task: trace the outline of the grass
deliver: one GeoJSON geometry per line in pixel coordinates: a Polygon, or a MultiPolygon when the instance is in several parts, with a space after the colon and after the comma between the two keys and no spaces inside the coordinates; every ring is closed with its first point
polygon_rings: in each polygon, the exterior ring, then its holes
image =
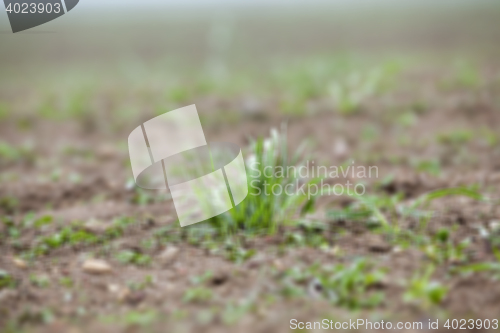
{"type": "Polygon", "coordinates": [[[112,324],[117,323],[122,323],[126,325],[134,326],[147,326],[153,323],[158,320],[159,316],[158,312],[155,310],[142,310],[144,311],[136,310],[130,310],[125,313],[121,315],[105,315],[100,317],[100,320],[104,323],[112,324]]]}
{"type": "Polygon", "coordinates": [[[182,230],[182,236],[189,244],[202,246],[213,253],[220,253],[233,262],[240,263],[250,258],[256,254],[256,249],[245,249],[241,244],[242,239],[248,239],[261,235],[274,235],[280,227],[296,225],[303,215],[314,209],[314,204],[317,198],[322,193],[312,193],[302,192],[298,190],[302,185],[315,184],[321,178],[303,179],[296,171],[298,167],[305,164],[305,144],[298,148],[293,154],[289,156],[286,133],[286,126],[283,124],[281,131],[272,130],[270,139],[258,139],[252,142],[246,156],[246,168],[249,193],[244,201],[229,211],[211,219],[207,223],[190,226],[182,230]],[[288,165],[294,167],[295,172],[286,173],[288,165]],[[273,191],[274,188],[283,189],[287,187],[287,191],[273,191]]]}
{"type": "Polygon", "coordinates": [[[440,189],[424,194],[409,202],[403,202],[403,196],[398,194],[390,196],[376,195],[352,196],[356,201],[341,210],[329,210],[326,216],[335,221],[343,220],[349,223],[363,223],[368,230],[385,235],[395,245],[405,247],[416,246],[421,250],[432,260],[438,264],[449,263],[464,263],[468,261],[468,248],[471,242],[467,237],[459,242],[453,242],[450,235],[451,230],[447,228],[440,228],[432,237],[427,234],[427,226],[434,213],[428,208],[432,202],[439,199],[454,196],[461,196],[478,201],[486,202],[486,198],[474,188],[459,187],[440,189]],[[410,219],[416,219],[417,223],[413,230],[404,229],[400,227],[404,221],[410,219]]]}
{"type": "Polygon", "coordinates": [[[140,253],[136,251],[130,250],[124,250],[116,254],[116,259],[122,263],[125,264],[134,264],[140,266],[145,266],[149,265],[152,261],[152,258],[148,255],[140,253]]]}
{"type": "Polygon", "coordinates": [[[500,251],[497,247],[493,247],[492,251],[494,255],[494,261],[477,262],[464,265],[456,267],[451,272],[463,274],[467,276],[473,274],[483,272],[487,273],[488,276],[495,281],[500,279],[500,251]]]}
{"type": "Polygon", "coordinates": [[[446,228],[440,228],[433,237],[431,242],[423,248],[424,252],[427,256],[430,259],[437,264],[453,263],[454,264],[464,263],[469,260],[467,250],[471,243],[470,239],[467,238],[455,244],[450,238],[450,231],[446,228]]]}
{"type": "Polygon", "coordinates": [[[442,173],[442,169],[441,162],[437,159],[415,159],[411,161],[412,165],[417,172],[428,174],[437,177],[441,175],[442,173]]]}
{"type": "Polygon", "coordinates": [[[31,274],[29,279],[30,279],[31,284],[37,287],[42,288],[46,288],[50,286],[50,280],[48,276],[44,275],[39,275],[31,274]]]}
{"type": "Polygon", "coordinates": [[[448,288],[447,288],[437,281],[431,280],[431,276],[434,270],[433,266],[428,266],[423,273],[416,273],[407,284],[407,288],[402,298],[407,302],[415,303],[424,308],[428,308],[434,305],[440,304],[448,292],[448,288]]]}
{"type": "Polygon", "coordinates": [[[64,287],[67,288],[72,288],[74,285],[74,281],[69,277],[63,277],[59,279],[59,284],[64,287]]]}
{"type": "Polygon", "coordinates": [[[295,226],[298,231],[290,230],[286,230],[284,236],[286,246],[287,245],[306,246],[318,248],[323,248],[328,246],[328,241],[324,234],[328,226],[322,222],[309,219],[301,219],[296,222],[295,226]]]}
{"type": "Polygon", "coordinates": [[[7,272],[3,270],[0,270],[0,290],[6,288],[14,288],[16,285],[16,281],[14,277],[12,276],[7,272]]]}
{"type": "Polygon", "coordinates": [[[30,163],[34,162],[35,155],[34,148],[32,144],[27,142],[21,145],[13,145],[8,143],[4,141],[0,141],[0,166],[4,166],[10,163],[18,163],[23,162],[30,163]]]}
{"type": "Polygon", "coordinates": [[[250,300],[242,300],[241,302],[235,303],[228,303],[224,309],[221,315],[222,320],[226,325],[230,325],[235,323],[239,320],[246,314],[251,311],[255,310],[257,305],[250,300]]]}
{"type": "Polygon", "coordinates": [[[46,225],[49,225],[53,223],[53,217],[49,215],[45,215],[33,221],[33,227],[38,228],[40,228],[46,225]]]}
{"type": "Polygon", "coordinates": [[[197,287],[188,288],[185,292],[183,297],[183,301],[185,302],[198,303],[203,303],[209,301],[213,296],[213,291],[210,289],[206,287],[201,286],[197,286],[197,287]]]}
{"type": "MultiPolygon", "coordinates": [[[[325,259],[322,266],[291,267],[278,274],[278,288],[269,287],[269,298],[296,297],[309,301],[315,297],[329,301],[333,306],[355,311],[382,306],[385,283],[391,276],[387,270],[378,268],[368,259],[353,259],[345,248],[334,243],[359,226],[363,235],[376,234],[391,245],[390,249],[415,250],[426,256],[425,262],[440,267],[438,272],[432,267],[414,274],[404,285],[403,300],[424,308],[431,308],[440,304],[450,290],[441,273],[473,274],[482,272],[496,279],[500,278],[499,261],[474,262],[468,253],[477,246],[466,239],[457,239],[454,228],[428,228],[433,221],[433,201],[459,194],[479,201],[485,198],[474,188],[444,189],[409,199],[400,194],[387,195],[378,188],[363,196],[355,197],[327,211],[327,219],[315,219],[304,215],[314,210],[319,195],[311,197],[297,193],[268,194],[273,187],[315,182],[319,179],[302,179],[298,174],[281,177],[264,172],[268,167],[272,169],[303,165],[307,157],[303,146],[291,152],[288,143],[285,125],[280,131],[272,130],[270,137],[253,140],[245,153],[250,192],[246,200],[232,210],[205,223],[180,229],[177,224],[156,226],[151,235],[138,243],[145,253],[138,250],[119,250],[111,256],[125,265],[137,265],[136,270],[155,270],[157,265],[148,265],[156,259],[154,252],[167,244],[201,246],[207,250],[208,256],[218,254],[235,264],[241,264],[264,251],[251,241],[271,240],[273,244],[265,245],[266,254],[280,256],[296,250],[300,253],[314,250],[336,248],[333,259],[325,259]],[[314,249],[296,249],[291,247],[309,247],[314,249]],[[329,260],[337,263],[330,266],[329,260]]],[[[65,98],[49,92],[45,103],[41,103],[42,117],[59,120],[76,119],[92,132],[104,129],[92,124],[92,118],[99,119],[90,109],[101,99],[109,102],[109,113],[105,114],[102,123],[110,124],[109,130],[123,131],[139,118],[146,119],[153,113],[170,111],[175,105],[188,103],[194,98],[215,97],[215,102],[236,113],[239,107],[238,99],[228,100],[249,92],[257,99],[269,97],[287,115],[302,116],[311,110],[311,104],[324,102],[339,112],[331,129],[348,138],[350,149],[358,150],[355,142],[351,144],[348,122],[355,118],[342,117],[369,109],[368,101],[373,97],[391,92],[398,69],[391,64],[376,66],[360,66],[351,59],[341,63],[334,58],[305,64],[294,69],[286,68],[284,77],[275,78],[280,88],[276,94],[266,83],[261,87],[232,84],[234,77],[215,82],[160,86],[157,90],[136,86],[106,90],[98,81],[93,89],[83,89],[81,93],[73,91],[65,98]],[[130,104],[125,112],[121,113],[121,104],[130,104]],[[263,90],[273,91],[268,96],[263,90]]],[[[125,236],[128,227],[137,221],[126,217],[115,220],[102,234],[89,232],[80,220],[64,226],[50,215],[38,216],[18,212],[19,204],[14,196],[4,195],[0,200],[0,208],[8,215],[2,216],[1,243],[18,244],[28,235],[35,235],[33,247],[12,246],[12,251],[23,252],[25,257],[35,260],[42,256],[57,255],[57,249],[67,246],[80,249],[86,245],[103,245],[108,251],[117,249],[111,242],[125,236]]],[[[414,147],[413,137],[405,130],[418,124],[421,118],[429,116],[434,105],[417,97],[413,102],[404,102],[403,113],[395,114],[391,111],[389,125],[397,125],[399,141],[408,148],[414,147]]],[[[209,285],[212,274],[193,277],[190,286],[180,293],[177,300],[190,304],[219,305],[220,299],[209,285]]],[[[377,146],[390,128],[375,121],[364,121],[359,145],[370,148],[351,152],[378,161],[392,153],[380,153],[377,146]]],[[[230,325],[262,305],[247,301],[224,300],[219,320],[230,325]]],[[[29,146],[2,143],[0,147],[0,164],[12,165],[34,160],[29,146]]],[[[456,147],[470,143],[474,138],[475,131],[465,128],[438,133],[429,143],[456,147]]],[[[440,176],[448,165],[438,156],[425,156],[409,162],[414,171],[440,176]]],[[[124,309],[123,315],[111,318],[116,322],[134,325],[147,325],[161,317],[156,311],[129,311],[124,309]]],[[[135,209],[147,209],[148,205],[168,198],[135,187],[128,182],[129,197],[135,209]]],[[[79,158],[89,164],[97,161],[91,148],[74,148],[69,146],[61,150],[64,158],[79,158]]],[[[459,69],[454,80],[461,88],[478,86],[474,69],[459,69]]],[[[220,111],[214,121],[210,112],[202,116],[203,125],[213,126],[223,121],[231,124],[241,121],[238,115],[225,116],[220,111]]],[[[153,275],[147,275],[144,279],[128,284],[129,289],[154,291],[153,275]]],[[[498,230],[487,229],[484,239],[494,252],[500,245],[498,230]]],[[[0,271],[0,288],[14,288],[18,283],[12,274],[0,271]]],[[[51,285],[47,277],[37,272],[30,276],[29,282],[41,289],[51,285]]],[[[486,129],[480,137],[492,149],[498,142],[498,135],[486,129]]],[[[73,288],[75,284],[70,276],[54,279],[60,289],[73,288]]],[[[56,169],[50,176],[61,184],[67,180],[62,171],[56,169]]],[[[393,164],[406,163],[407,159],[394,157],[393,164]]],[[[384,253],[384,257],[393,257],[395,251],[384,253]]],[[[265,262],[259,274],[267,272],[265,262]]],[[[30,261],[30,270],[38,269],[30,261]]],[[[332,254],[318,251],[319,256],[332,254]]],[[[243,271],[247,266],[235,266],[243,271]]],[[[85,179],[83,174],[75,179],[85,179]]]]}
{"type": "Polygon", "coordinates": [[[7,214],[11,214],[14,213],[18,205],[18,199],[13,196],[8,195],[0,197],[0,208],[6,212],[7,214]]]}
{"type": "Polygon", "coordinates": [[[349,55],[337,55],[336,57],[316,58],[293,65],[288,64],[282,69],[278,67],[273,76],[276,85],[286,93],[281,96],[280,102],[280,109],[286,114],[297,116],[302,116],[310,112],[309,103],[318,100],[326,99],[332,107],[342,115],[350,115],[361,111],[363,104],[369,97],[386,92],[393,89],[396,76],[401,71],[401,62],[397,59],[391,59],[377,63],[366,64],[349,55]]]}
{"type": "Polygon", "coordinates": [[[454,62],[452,68],[452,72],[450,76],[443,81],[442,86],[446,89],[456,89],[458,88],[475,89],[479,88],[482,83],[481,73],[477,67],[471,63],[463,60],[459,60],[454,62]]]}
{"type": "Polygon", "coordinates": [[[18,227],[11,216],[5,216],[0,218],[1,223],[5,226],[4,227],[5,232],[2,236],[2,238],[6,238],[8,237],[12,239],[14,239],[18,238],[21,234],[20,228],[18,228],[18,227]]]}
{"type": "Polygon", "coordinates": [[[472,131],[464,129],[456,129],[451,131],[440,133],[437,137],[438,142],[445,144],[454,145],[452,146],[462,145],[467,143],[473,138],[473,134],[472,131]]]}
{"type": "Polygon", "coordinates": [[[286,126],[283,126],[281,132],[271,130],[271,137],[265,140],[259,138],[251,144],[249,155],[247,152],[246,167],[249,193],[246,199],[233,209],[226,213],[214,218],[210,221],[211,225],[223,235],[228,236],[244,230],[246,234],[261,233],[274,234],[280,225],[289,222],[296,213],[307,213],[307,208],[312,205],[317,196],[309,196],[298,191],[299,184],[305,182],[309,184],[316,182],[320,179],[303,179],[296,173],[281,176],[277,170],[286,170],[288,166],[299,166],[305,163],[304,154],[305,145],[301,146],[293,155],[289,157],[286,133],[286,126]],[[273,188],[283,189],[288,186],[288,191],[278,191],[272,192],[273,188]]]}
{"type": "Polygon", "coordinates": [[[190,278],[190,281],[193,286],[189,288],[184,292],[183,299],[184,302],[193,303],[205,303],[212,299],[213,295],[212,290],[202,285],[204,284],[213,277],[212,271],[208,271],[203,274],[198,276],[194,276],[190,278]]]}
{"type": "Polygon", "coordinates": [[[134,282],[128,283],[130,289],[133,290],[143,290],[153,285],[154,284],[154,280],[152,276],[150,275],[146,275],[142,281],[138,282],[134,282]]]}
{"type": "MultiPolygon", "coordinates": [[[[23,257],[29,259],[33,259],[40,256],[49,254],[52,251],[66,245],[74,246],[83,245],[92,245],[99,244],[103,245],[111,240],[122,236],[128,226],[136,222],[135,219],[128,217],[122,217],[114,220],[112,224],[105,230],[103,234],[95,234],[85,230],[83,224],[78,221],[73,222],[71,225],[63,227],[50,235],[45,235],[35,238],[34,244],[29,251],[23,253],[23,257]]],[[[45,222],[53,220],[44,217],[44,225],[49,224],[45,222]]]]}
{"type": "Polygon", "coordinates": [[[170,198],[170,194],[154,192],[149,190],[146,190],[136,186],[135,181],[131,178],[126,181],[125,188],[132,191],[132,195],[130,199],[130,202],[135,204],[141,206],[147,205],[153,203],[166,201],[170,198]]]}
{"type": "Polygon", "coordinates": [[[411,127],[415,125],[418,121],[418,117],[417,116],[414,112],[410,111],[405,111],[400,115],[396,118],[397,123],[403,127],[411,127]]]}
{"type": "Polygon", "coordinates": [[[288,297],[305,296],[308,292],[316,293],[336,305],[352,310],[356,310],[364,308],[370,308],[379,305],[383,299],[383,294],[374,290],[373,287],[382,282],[386,273],[381,269],[375,269],[366,259],[359,258],[350,264],[346,265],[342,264],[338,264],[331,266],[323,266],[319,264],[315,264],[303,270],[295,267],[286,271],[282,283],[282,294],[288,297]]]}

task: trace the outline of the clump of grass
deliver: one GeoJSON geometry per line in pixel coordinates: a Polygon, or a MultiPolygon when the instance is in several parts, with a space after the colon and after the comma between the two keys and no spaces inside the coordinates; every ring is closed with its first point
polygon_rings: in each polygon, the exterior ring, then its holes
{"type": "Polygon", "coordinates": [[[331,96],[338,111],[342,114],[353,114],[359,111],[361,107],[361,103],[366,96],[366,92],[362,90],[354,90],[351,88],[345,86],[338,82],[332,82],[329,87],[329,91],[331,96]]]}
{"type": "Polygon", "coordinates": [[[10,163],[20,162],[33,163],[35,156],[34,152],[33,145],[29,143],[25,143],[21,145],[16,146],[4,141],[0,141],[0,166],[4,166],[10,163]]]}
{"type": "Polygon", "coordinates": [[[429,109],[428,103],[424,100],[420,99],[421,100],[416,100],[409,104],[408,106],[411,111],[419,115],[422,115],[426,113],[429,109]]]}
{"type": "Polygon", "coordinates": [[[170,89],[169,90],[167,94],[168,100],[172,101],[173,103],[180,104],[188,102],[191,97],[191,93],[186,87],[182,86],[177,86],[170,89]]]}
{"type": "Polygon", "coordinates": [[[213,277],[213,272],[211,271],[206,271],[206,272],[200,275],[192,276],[190,279],[191,284],[196,285],[200,285],[207,282],[209,280],[213,277]]]}
{"type": "Polygon", "coordinates": [[[473,187],[469,188],[465,187],[456,187],[454,188],[447,188],[435,190],[420,196],[412,203],[411,209],[415,209],[421,207],[425,207],[429,205],[433,201],[441,198],[453,196],[460,196],[467,197],[474,200],[481,201],[486,198],[473,187]]]}
{"type": "Polygon", "coordinates": [[[39,275],[31,274],[29,279],[30,279],[31,284],[40,288],[46,288],[50,286],[50,278],[44,275],[39,275]]]}
{"type": "Polygon", "coordinates": [[[482,225],[475,227],[479,230],[479,235],[485,240],[489,248],[496,253],[500,247],[500,224],[498,221],[494,220],[489,223],[488,227],[482,226],[482,225]]]}
{"type": "Polygon", "coordinates": [[[109,315],[101,316],[100,319],[102,322],[112,324],[121,323],[125,323],[123,324],[128,325],[147,326],[153,324],[159,317],[157,311],[153,310],[145,310],[141,311],[133,310],[119,316],[117,315],[109,315]]]}
{"type": "Polygon", "coordinates": [[[139,282],[132,282],[128,283],[129,288],[132,290],[143,290],[150,286],[152,286],[154,282],[153,281],[153,277],[150,275],[146,275],[143,280],[139,282]]]}
{"type": "Polygon", "coordinates": [[[256,309],[257,305],[251,300],[244,299],[237,303],[228,303],[225,308],[221,314],[222,321],[226,324],[229,325],[233,324],[237,322],[247,313],[256,309]]]}
{"type": "Polygon", "coordinates": [[[158,316],[157,312],[153,310],[150,310],[146,311],[141,311],[143,312],[135,311],[131,311],[126,314],[123,321],[129,325],[137,325],[146,326],[152,324],[156,319],[157,321],[158,316]]]}
{"type": "Polygon", "coordinates": [[[415,303],[425,308],[428,308],[433,305],[439,305],[447,294],[448,289],[440,283],[430,279],[434,269],[432,266],[428,266],[424,273],[416,273],[407,284],[407,289],[403,296],[405,302],[415,303]]]}
{"type": "Polygon", "coordinates": [[[362,74],[355,72],[350,73],[345,80],[341,81],[338,80],[330,82],[328,89],[329,94],[332,99],[337,110],[342,114],[348,115],[356,113],[360,111],[363,103],[366,99],[378,93],[388,90],[395,75],[399,70],[399,66],[395,63],[389,62],[380,67],[373,69],[362,74]]]}
{"type": "Polygon", "coordinates": [[[226,245],[227,258],[232,261],[238,263],[244,262],[252,257],[256,254],[256,250],[254,249],[245,249],[242,247],[237,245],[237,244],[230,243],[226,245]]]}
{"type": "Polygon", "coordinates": [[[470,244],[470,239],[465,239],[460,242],[456,244],[450,239],[450,229],[442,228],[437,231],[432,240],[429,244],[424,247],[424,251],[427,256],[436,263],[441,264],[448,262],[455,263],[462,263],[467,262],[468,258],[466,250],[470,244]]]}
{"type": "Polygon", "coordinates": [[[80,222],[76,221],[71,225],[65,227],[49,236],[41,236],[35,240],[35,246],[27,252],[23,254],[24,257],[29,258],[33,258],[50,253],[52,251],[66,245],[78,246],[83,245],[104,244],[108,241],[121,236],[129,225],[135,222],[135,219],[128,217],[122,217],[114,220],[111,226],[105,230],[103,234],[95,234],[85,230],[84,229],[80,222]]]}
{"type": "Polygon", "coordinates": [[[467,250],[470,242],[467,238],[457,243],[451,241],[448,229],[440,229],[432,238],[425,234],[427,226],[433,216],[433,212],[429,208],[430,203],[441,198],[453,196],[463,196],[475,200],[484,200],[483,196],[474,188],[457,187],[459,188],[448,188],[436,190],[422,195],[408,203],[403,202],[403,193],[390,196],[378,195],[351,196],[357,200],[345,208],[327,211],[327,217],[333,220],[362,224],[375,232],[384,234],[388,240],[398,246],[407,247],[411,245],[418,245],[428,257],[438,263],[465,263],[469,258],[467,250]],[[409,219],[416,220],[416,228],[412,230],[405,229],[400,227],[401,223],[409,219]]]}
{"type": "Polygon", "coordinates": [[[10,114],[8,105],[4,103],[0,103],[0,120],[4,120],[8,118],[10,114]]]}
{"type": "Polygon", "coordinates": [[[390,60],[383,63],[374,68],[368,68],[353,57],[348,55],[333,59],[329,57],[325,59],[312,59],[302,63],[298,66],[287,66],[277,72],[277,82],[280,88],[288,92],[281,101],[281,110],[286,113],[296,115],[303,115],[309,110],[308,105],[312,101],[326,97],[332,100],[337,112],[344,114],[352,114],[361,110],[362,104],[369,96],[389,90],[394,84],[394,79],[401,67],[399,61],[390,60]]]}
{"type": "Polygon", "coordinates": [[[467,275],[474,273],[487,272],[492,279],[496,281],[500,279],[500,251],[494,247],[493,251],[496,261],[481,262],[473,263],[466,265],[456,267],[451,271],[461,273],[467,275]]]}
{"type": "Polygon", "coordinates": [[[35,228],[39,228],[46,225],[50,225],[53,221],[53,217],[49,215],[45,215],[37,219],[33,222],[33,225],[35,228]]]}
{"type": "Polygon", "coordinates": [[[383,296],[380,292],[369,293],[369,289],[383,280],[384,276],[384,272],[379,269],[372,269],[366,260],[360,259],[349,265],[338,264],[333,267],[330,272],[325,272],[321,273],[317,276],[322,285],[329,293],[329,297],[333,303],[351,309],[363,308],[376,306],[381,303],[383,296]]]}
{"type": "Polygon", "coordinates": [[[131,263],[129,264],[134,264],[140,266],[145,266],[150,264],[152,260],[150,256],[145,254],[140,253],[136,251],[129,250],[125,250],[120,252],[116,255],[116,257],[121,263],[126,264],[131,263]]]}
{"type": "Polygon", "coordinates": [[[415,170],[419,172],[426,173],[433,176],[437,176],[441,175],[442,172],[441,163],[438,159],[432,159],[428,160],[412,160],[411,163],[415,170]]]}
{"type": "Polygon", "coordinates": [[[0,198],[0,209],[4,210],[7,214],[13,214],[16,209],[18,205],[18,199],[12,196],[8,195],[0,198]]]}
{"type": "Polygon", "coordinates": [[[451,131],[440,133],[437,137],[438,142],[445,144],[449,144],[454,146],[468,143],[473,137],[473,133],[469,130],[461,129],[456,129],[451,131]]]}
{"type": "Polygon", "coordinates": [[[301,65],[295,68],[288,66],[278,73],[278,84],[282,87],[286,87],[287,95],[283,97],[279,108],[285,113],[295,115],[304,115],[308,109],[307,106],[308,101],[312,100],[319,97],[325,93],[325,81],[328,74],[331,70],[324,61],[313,61],[301,65]]]}
{"type": "Polygon", "coordinates": [[[0,222],[4,225],[3,231],[0,235],[3,239],[4,236],[5,238],[9,237],[14,239],[19,238],[20,234],[21,236],[21,231],[19,227],[14,221],[14,219],[10,216],[5,216],[0,218],[0,222]]]}
{"type": "Polygon", "coordinates": [[[287,97],[282,100],[280,104],[280,108],[283,112],[284,113],[290,115],[298,116],[306,114],[308,109],[307,105],[307,101],[306,99],[302,99],[295,97],[287,97]]]}
{"type": "Polygon", "coordinates": [[[146,190],[136,186],[134,179],[128,179],[125,185],[126,189],[131,191],[132,193],[130,200],[131,203],[142,206],[147,205],[153,203],[165,201],[170,196],[165,194],[146,190]]]}
{"type": "Polygon", "coordinates": [[[198,287],[193,287],[186,290],[183,297],[183,301],[186,302],[201,303],[209,301],[213,296],[212,290],[208,288],[201,286],[196,286],[198,287]]]}
{"type": "Polygon", "coordinates": [[[496,147],[500,141],[500,136],[494,131],[488,128],[484,127],[479,132],[479,137],[481,141],[485,143],[491,148],[496,147]]]}
{"type": "Polygon", "coordinates": [[[298,229],[297,231],[287,231],[285,234],[285,242],[287,245],[306,246],[314,247],[319,248],[328,246],[328,242],[324,234],[327,226],[323,223],[318,221],[302,219],[297,222],[296,225],[298,229]]]}
{"type": "Polygon", "coordinates": [[[246,161],[246,168],[249,191],[248,196],[238,205],[226,213],[212,219],[210,224],[223,235],[227,236],[244,229],[247,234],[262,232],[275,233],[279,225],[290,221],[295,213],[306,213],[307,209],[312,207],[317,195],[304,194],[296,190],[305,183],[319,182],[319,178],[311,179],[303,179],[296,173],[289,173],[281,177],[276,171],[280,168],[286,171],[288,166],[299,166],[305,163],[302,156],[305,145],[298,149],[292,157],[288,155],[287,146],[286,127],[283,126],[281,133],[273,129],[271,133],[271,137],[265,140],[259,139],[251,143],[250,154],[246,161]],[[277,194],[272,194],[272,187],[284,189],[287,185],[287,191],[281,191],[277,194]]]}
{"type": "Polygon", "coordinates": [[[69,277],[61,277],[59,281],[59,284],[67,288],[72,288],[74,285],[74,281],[69,277]]]}
{"type": "Polygon", "coordinates": [[[7,272],[3,270],[0,270],[0,290],[6,288],[14,288],[16,284],[16,279],[15,281],[14,277],[7,272]]]}
{"type": "Polygon", "coordinates": [[[301,270],[295,267],[285,272],[284,287],[282,290],[287,296],[302,296],[307,292],[302,288],[297,286],[304,285],[309,281],[309,286],[312,286],[316,292],[336,305],[353,310],[365,308],[370,308],[379,305],[383,299],[383,294],[380,292],[373,291],[374,287],[381,284],[386,273],[381,269],[375,269],[364,258],[359,258],[349,265],[337,264],[333,266],[324,267],[316,264],[304,270],[301,270]]]}
{"type": "Polygon", "coordinates": [[[418,117],[416,116],[414,112],[410,111],[406,111],[397,117],[397,123],[403,127],[411,127],[415,125],[418,121],[418,117]]]}
{"type": "Polygon", "coordinates": [[[202,285],[214,276],[210,270],[201,275],[192,277],[190,281],[193,286],[187,289],[184,294],[183,298],[184,302],[202,303],[210,300],[213,296],[212,290],[202,285]]]}
{"type": "Polygon", "coordinates": [[[443,87],[447,89],[460,88],[476,89],[480,86],[482,82],[480,72],[478,68],[469,62],[463,61],[456,61],[453,66],[453,71],[451,75],[442,83],[443,87]]]}

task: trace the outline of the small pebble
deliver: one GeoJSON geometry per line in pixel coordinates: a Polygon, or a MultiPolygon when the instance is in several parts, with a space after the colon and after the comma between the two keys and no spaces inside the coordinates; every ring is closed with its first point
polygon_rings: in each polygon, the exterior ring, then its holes
{"type": "Polygon", "coordinates": [[[16,267],[23,269],[27,268],[27,263],[23,260],[19,258],[14,257],[13,259],[12,257],[12,261],[16,267]]]}
{"type": "Polygon", "coordinates": [[[173,261],[175,259],[179,252],[179,250],[177,247],[171,246],[167,246],[158,256],[158,258],[164,263],[169,263],[173,261]]]}
{"type": "Polygon", "coordinates": [[[118,284],[110,284],[106,287],[108,287],[108,291],[114,294],[118,294],[121,288],[120,287],[118,284]]]}
{"type": "Polygon", "coordinates": [[[285,268],[283,264],[279,259],[275,259],[273,262],[273,266],[278,270],[281,271],[285,269],[283,268],[285,268]]]}
{"type": "Polygon", "coordinates": [[[83,263],[82,267],[85,272],[92,274],[107,274],[111,272],[112,272],[112,268],[106,261],[97,259],[88,259],[83,263]]]}

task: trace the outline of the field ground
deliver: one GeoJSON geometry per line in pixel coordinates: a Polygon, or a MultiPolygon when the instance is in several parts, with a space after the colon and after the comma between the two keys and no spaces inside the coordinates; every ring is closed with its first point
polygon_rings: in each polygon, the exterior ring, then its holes
{"type": "MultiPolygon", "coordinates": [[[[451,16],[449,25],[436,23],[399,33],[380,23],[369,36],[369,23],[356,31],[346,19],[337,24],[323,17],[309,27],[310,16],[289,15],[274,23],[271,14],[260,20],[234,17],[213,25],[204,21],[172,22],[168,29],[192,27],[183,33],[168,32],[161,47],[157,33],[150,41],[143,35],[149,26],[162,27],[160,20],[146,23],[136,31],[129,27],[130,46],[123,40],[113,41],[111,28],[99,37],[76,28],[77,42],[67,32],[58,39],[48,34],[23,35],[21,42],[2,35],[9,50],[3,49],[0,82],[0,327],[6,332],[162,331],[249,332],[289,331],[292,317],[300,321],[366,319],[372,320],[426,322],[430,319],[496,319],[500,310],[500,66],[498,47],[498,9],[481,12],[465,27],[459,23],[469,14],[451,16]],[[363,183],[367,191],[361,197],[328,195],[285,208],[288,197],[256,199],[231,215],[181,229],[169,194],[142,190],[133,185],[126,142],[130,130],[156,115],[195,103],[208,141],[228,141],[241,145],[245,157],[259,154],[259,138],[270,138],[273,127],[291,155],[306,141],[308,147],[300,157],[324,166],[377,166],[377,177],[361,178],[351,174],[327,180],[328,184],[363,183]],[[37,38],[47,42],[36,56],[37,38]],[[229,232],[223,225],[232,220],[229,232]]],[[[267,149],[278,148],[268,139],[267,149]]]]}

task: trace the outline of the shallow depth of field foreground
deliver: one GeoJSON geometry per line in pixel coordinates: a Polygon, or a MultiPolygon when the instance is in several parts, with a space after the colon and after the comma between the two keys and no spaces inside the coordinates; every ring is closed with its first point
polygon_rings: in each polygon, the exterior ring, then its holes
{"type": "MultiPolygon", "coordinates": [[[[300,331],[290,323],[355,321],[421,323],[424,332],[430,322],[439,321],[439,332],[459,327],[483,330],[498,327],[500,305],[500,7],[492,2],[453,2],[393,6],[389,4],[316,5],[285,8],[280,5],[194,7],[121,8],[108,20],[104,13],[82,3],[71,15],[25,33],[0,35],[0,332],[277,332],[300,331]],[[133,180],[126,139],[133,129],[157,115],[195,103],[208,141],[231,142],[241,146],[247,167],[250,194],[233,210],[204,222],[181,228],[169,192],[138,189],[133,180]],[[278,191],[288,185],[314,190],[319,183],[338,192],[278,191]],[[320,166],[339,170],[338,175],[311,173],[320,166]],[[274,171],[292,166],[310,172],[278,174],[274,171]]],[[[359,326],[356,331],[372,331],[371,327],[359,326]]]]}

